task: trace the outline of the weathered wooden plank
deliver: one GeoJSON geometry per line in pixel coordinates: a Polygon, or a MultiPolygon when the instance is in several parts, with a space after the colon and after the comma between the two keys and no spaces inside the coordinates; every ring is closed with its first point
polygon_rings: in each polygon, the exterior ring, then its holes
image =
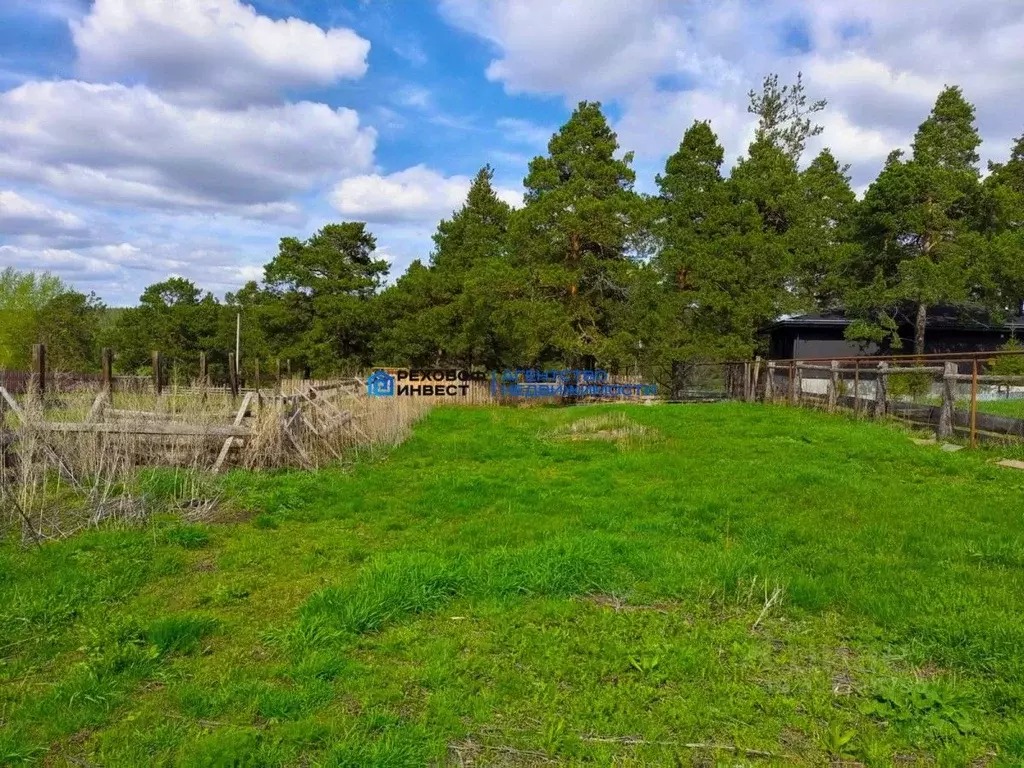
{"type": "Polygon", "coordinates": [[[110,391],[104,388],[97,394],[89,413],[86,418],[86,423],[94,423],[98,421],[103,412],[110,391]]]}
{"type": "MultiPolygon", "coordinates": [[[[229,437],[225,441],[215,462],[212,469],[213,473],[216,474],[220,472],[229,454],[231,449],[236,443],[240,445],[241,441],[236,441],[235,437],[229,437]]],[[[254,392],[248,392],[244,397],[242,402],[236,414],[233,424],[236,427],[240,426],[248,411],[251,402],[254,396],[254,392]]]]}
{"type": "Polygon", "coordinates": [[[236,438],[230,437],[225,440],[225,441],[212,468],[213,474],[218,474],[221,470],[231,449],[235,443],[236,438]]]}
{"type": "MultiPolygon", "coordinates": [[[[983,384],[1015,384],[1020,386],[1024,386],[1024,376],[1018,375],[977,375],[977,382],[983,384]]],[[[973,374],[957,374],[955,380],[963,382],[969,382],[974,380],[973,374]]]]}
{"type": "Polygon", "coordinates": [[[174,423],[138,422],[101,423],[89,424],[77,422],[40,422],[38,426],[39,430],[66,433],[127,434],[211,437],[247,437],[250,433],[249,427],[241,426],[215,426],[195,424],[174,423]]]}
{"type": "Polygon", "coordinates": [[[18,419],[20,423],[24,418],[22,409],[12,395],[4,388],[0,386],[0,395],[18,419]]]}

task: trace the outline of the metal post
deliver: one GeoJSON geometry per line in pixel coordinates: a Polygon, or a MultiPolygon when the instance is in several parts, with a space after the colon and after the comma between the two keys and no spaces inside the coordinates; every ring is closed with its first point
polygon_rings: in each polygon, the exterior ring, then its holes
{"type": "Polygon", "coordinates": [[[228,367],[229,385],[232,397],[237,397],[238,393],[238,380],[235,353],[229,353],[228,358],[228,367]]]}
{"type": "Polygon", "coordinates": [[[236,334],[235,357],[235,373],[237,378],[240,378],[241,354],[240,344],[241,338],[241,334],[240,313],[236,313],[236,334]]]}
{"type": "Polygon", "coordinates": [[[972,448],[977,446],[977,405],[978,383],[978,359],[974,356],[972,363],[971,413],[970,416],[970,445],[972,448]]]}

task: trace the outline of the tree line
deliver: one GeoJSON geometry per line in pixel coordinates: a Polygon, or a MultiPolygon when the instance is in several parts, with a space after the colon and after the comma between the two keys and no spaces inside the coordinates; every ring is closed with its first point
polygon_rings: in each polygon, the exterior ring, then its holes
{"type": "Polygon", "coordinates": [[[76,370],[96,367],[99,346],[114,347],[120,372],[145,372],[155,348],[187,374],[196,370],[200,351],[223,369],[241,313],[244,361],[289,359],[293,370],[317,377],[379,365],[496,369],[526,366],[598,367],[659,378],[686,361],[751,357],[766,345],[758,329],[786,314],[842,308],[854,319],[847,336],[893,349],[923,351],[928,308],[950,305],[998,318],[1017,313],[1024,298],[1024,136],[1017,140],[1008,159],[981,172],[975,110],[957,86],[945,88],[915,134],[909,152],[894,150],[860,200],[852,190],[847,167],[826,148],[803,165],[807,140],[823,131],[815,120],[827,103],[808,99],[801,78],[785,86],[773,74],[750,97],[749,110],[759,118],[756,134],[743,157],[726,173],[723,148],[709,121],[694,121],[656,179],[658,194],[644,195],[634,189],[633,153],[623,153],[599,103],[582,101],[548,143],[547,153],[529,162],[522,206],[514,209],[496,195],[490,166],[477,173],[462,207],[437,226],[432,252],[388,286],[388,263],[376,256],[376,240],[363,222],[329,224],[305,240],[284,237],[260,280],[218,299],[186,279],[172,278],[146,288],[136,307],[112,310],[52,278],[5,271],[0,278],[0,311],[19,319],[0,330],[0,366],[18,367],[32,338],[48,342],[54,365],[76,370]],[[901,324],[914,327],[913,338],[901,339],[901,324]]]}

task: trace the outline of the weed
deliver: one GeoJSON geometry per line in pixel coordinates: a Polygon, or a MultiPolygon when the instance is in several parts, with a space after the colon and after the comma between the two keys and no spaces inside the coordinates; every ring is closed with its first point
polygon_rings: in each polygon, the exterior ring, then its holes
{"type": "Polygon", "coordinates": [[[176,544],[184,549],[192,550],[204,548],[209,544],[210,538],[208,531],[203,526],[193,525],[175,527],[167,530],[165,535],[168,541],[176,544]]]}
{"type": "Polygon", "coordinates": [[[172,653],[191,653],[198,649],[201,640],[216,629],[218,621],[209,617],[181,615],[183,616],[170,616],[155,622],[146,629],[145,636],[148,641],[153,644],[161,655],[172,653]]]}
{"type": "Polygon", "coordinates": [[[266,513],[262,513],[253,518],[253,526],[257,528],[266,530],[279,528],[280,524],[278,518],[271,514],[266,513]]]}

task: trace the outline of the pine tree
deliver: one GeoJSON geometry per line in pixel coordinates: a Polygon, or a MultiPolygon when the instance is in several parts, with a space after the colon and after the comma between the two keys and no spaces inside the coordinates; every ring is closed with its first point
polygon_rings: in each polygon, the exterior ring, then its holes
{"type": "MultiPolygon", "coordinates": [[[[957,87],[948,87],[940,94],[929,117],[921,124],[914,138],[912,157],[906,161],[898,151],[891,154],[886,166],[865,195],[858,224],[859,235],[865,251],[859,277],[860,289],[851,289],[848,303],[853,310],[873,320],[874,327],[894,328],[901,312],[911,308],[915,330],[914,349],[917,354],[924,351],[927,308],[940,303],[962,304],[979,297],[974,289],[981,262],[977,252],[985,246],[973,229],[978,217],[980,191],[977,149],[981,142],[974,125],[974,110],[957,87]]],[[[869,333],[863,324],[857,327],[859,333],[869,333]]]]}
{"type": "Polygon", "coordinates": [[[381,286],[389,268],[386,261],[375,257],[376,240],[361,221],[327,225],[306,241],[290,238],[281,239],[278,255],[265,267],[265,281],[278,300],[276,305],[280,320],[291,328],[288,355],[313,371],[329,372],[341,368],[358,367],[369,363],[370,341],[376,330],[376,320],[369,311],[370,301],[381,286]]]}
{"type": "Polygon", "coordinates": [[[581,102],[565,125],[550,139],[547,156],[533,158],[525,181],[525,206],[513,219],[513,249],[518,265],[529,271],[529,282],[518,298],[518,305],[545,338],[535,337],[531,345],[532,362],[558,362],[574,366],[608,364],[622,355],[622,339],[616,340],[617,326],[628,298],[633,266],[629,254],[630,239],[642,214],[639,199],[632,191],[635,175],[631,168],[632,152],[617,159],[618,142],[598,103],[581,102]]]}
{"type": "Polygon", "coordinates": [[[435,246],[431,262],[438,283],[439,300],[430,310],[442,335],[439,344],[447,360],[470,368],[478,364],[498,368],[502,359],[501,332],[494,315],[503,293],[494,281],[507,261],[507,234],[512,208],[497,196],[492,184],[493,170],[486,166],[479,171],[470,188],[465,204],[452,218],[441,222],[433,238],[435,246]]]}
{"type": "Polygon", "coordinates": [[[811,163],[800,175],[800,184],[803,200],[803,210],[798,237],[795,281],[798,292],[818,308],[826,310],[837,308],[846,292],[851,268],[858,258],[858,249],[854,239],[854,230],[857,202],[847,174],[848,166],[841,166],[827,147],[811,163]]]}
{"type": "Polygon", "coordinates": [[[661,194],[653,203],[656,208],[654,229],[661,247],[653,263],[662,291],[661,310],[658,314],[657,358],[671,367],[674,385],[679,383],[684,360],[714,355],[720,341],[719,335],[701,308],[700,293],[712,284],[720,255],[716,242],[726,231],[729,222],[726,189],[720,170],[724,159],[724,151],[709,123],[696,120],[685,133],[678,149],[666,162],[665,173],[655,178],[661,194]]]}
{"type": "Polygon", "coordinates": [[[769,142],[783,150],[794,163],[798,162],[806,146],[807,139],[821,134],[824,127],[812,121],[812,116],[824,110],[828,102],[824,99],[809,102],[803,84],[802,73],[798,73],[795,84],[779,86],[779,75],[770,74],[764,78],[761,94],[751,89],[748,95],[749,101],[748,112],[759,116],[756,140],[769,142]]]}
{"type": "Polygon", "coordinates": [[[1016,140],[1007,163],[989,163],[990,174],[984,181],[984,209],[982,226],[989,238],[988,263],[982,274],[986,278],[984,288],[993,305],[1003,308],[1008,313],[1019,314],[1024,300],[1024,134],[1016,140]]]}
{"type": "Polygon", "coordinates": [[[745,158],[739,160],[726,183],[731,208],[729,232],[718,243],[721,254],[712,284],[718,295],[715,302],[723,316],[723,336],[729,338],[735,354],[752,355],[761,343],[757,333],[762,326],[784,314],[806,308],[792,288],[801,250],[800,236],[804,213],[804,201],[795,162],[781,147],[764,137],[752,143],[745,158]]]}

